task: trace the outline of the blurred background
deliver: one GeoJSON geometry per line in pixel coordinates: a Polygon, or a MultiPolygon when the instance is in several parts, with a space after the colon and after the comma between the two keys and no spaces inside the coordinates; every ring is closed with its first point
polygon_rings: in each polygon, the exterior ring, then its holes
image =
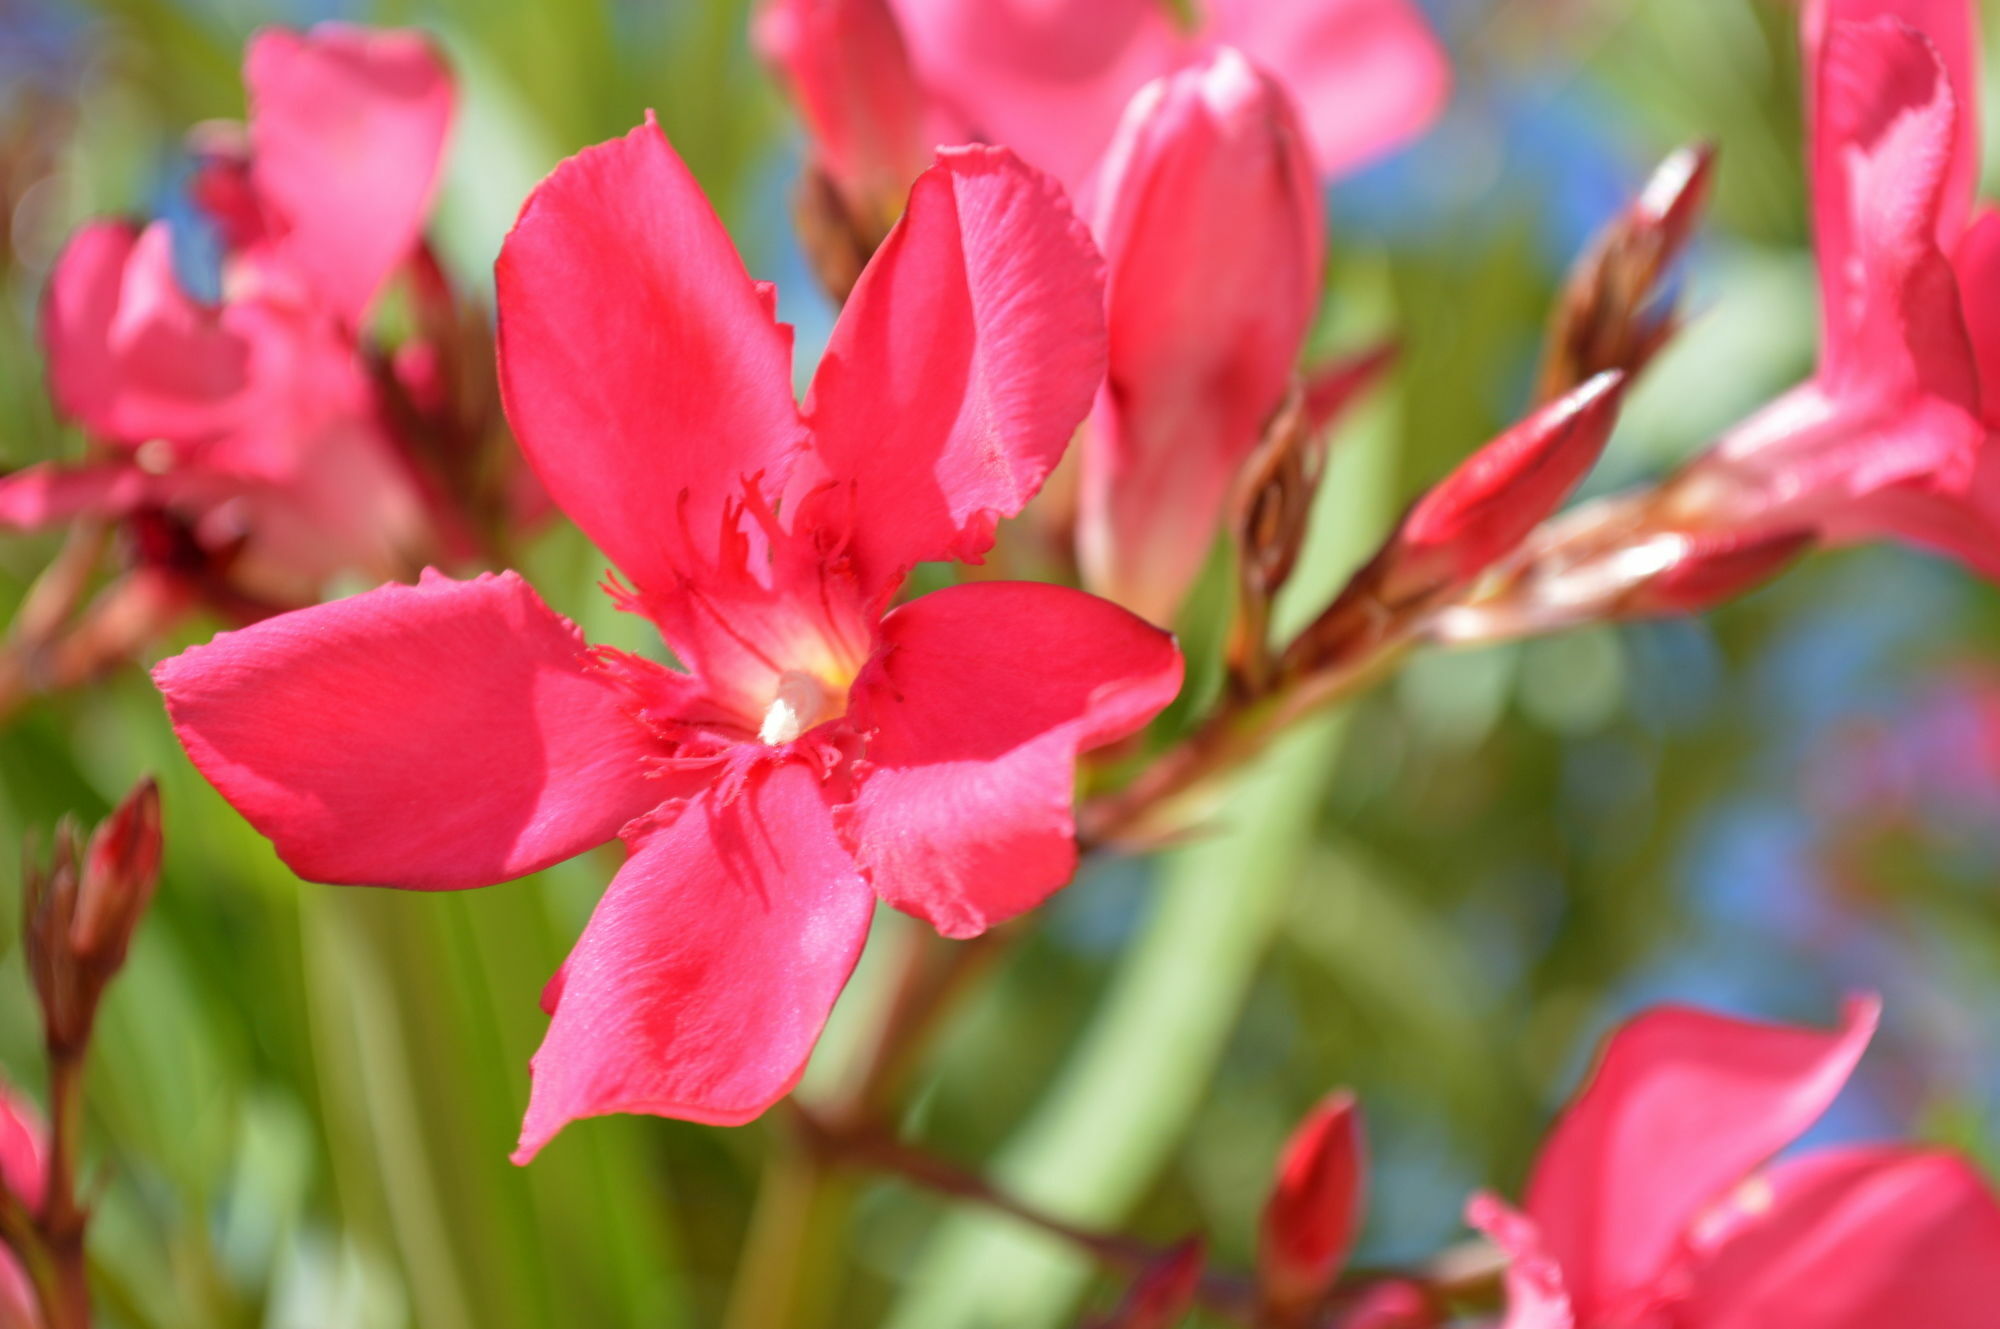
{"type": "MultiPolygon", "coordinates": [[[[1846,990],[1883,991],[1886,1031],[1816,1140],[1911,1132],[1999,1162],[2000,972],[2000,595],[1955,568],[1896,550],[1821,554],[1774,586],[1705,620],[1593,630],[1517,647],[1423,657],[1352,710],[1300,732],[1245,781],[1216,836],[1151,861],[1097,864],[1037,916],[926,1066],[907,1130],[1051,1210],[1165,1240],[1206,1230],[1219,1265],[1245,1264],[1276,1147],[1301,1112],[1336,1084],[1360,1091],[1375,1161],[1363,1262],[1421,1258],[1462,1235],[1461,1203],[1479,1185],[1517,1191],[1542,1129],[1614,1019],[1666,997],[1825,1025],[1846,990]]],[[[95,1238],[107,1324],[144,1329],[534,1329],[729,1324],[732,1276],[774,1131],[619,1118],[573,1126],[528,1170],[507,1164],[543,1022],[535,998],[615,867],[615,851],[489,891],[431,896],[301,885],[185,763],[140,670],[85,693],[37,702],[0,735],[0,839],[7,851],[68,810],[94,819],[144,771],[159,773],[168,817],[166,878],[97,1038],[87,1138],[104,1183],[95,1238]]],[[[1692,324],[1636,396],[1593,490],[1655,473],[1811,366],[1815,318],[1805,224],[1794,6],[1744,0],[1438,0],[1460,80],[1451,113],[1420,145],[1336,187],[1325,345],[1394,332],[1405,350],[1393,380],[1344,431],[1297,611],[1330,591],[1408,499],[1527,401],[1542,321],[1563,267],[1673,145],[1706,137],[1721,145],[1718,195],[1683,281],[1692,324]]],[[[651,105],[718,205],[756,275],[779,282],[807,373],[831,319],[791,234],[799,135],[746,45],[743,0],[0,1],[0,467],[79,452],[46,403],[33,328],[39,289],[68,230],[92,214],[183,209],[185,128],[242,113],[239,52],[256,26],[336,17],[428,28],[459,75],[460,105],[435,238],[465,289],[484,293],[498,243],[527,189],[565,153],[629,129],[651,105]]],[[[1068,1324],[1116,1291],[1042,1239],[887,1182],[858,1185],[811,1273],[817,1324],[932,1329],[1068,1324]]],[[[632,638],[593,586],[603,561],[565,526],[524,551],[528,576],[597,641],[632,638]]],[[[9,873],[1,874],[0,1070],[35,1094],[40,1061],[9,873]]],[[[812,1072],[831,1075],[880,993],[880,958],[907,935],[887,917],[812,1072]]],[[[0,539],[0,609],[10,609],[58,540],[0,539]]],[[[1195,659],[1215,638],[1198,607],[1184,636],[1195,659]]]]}

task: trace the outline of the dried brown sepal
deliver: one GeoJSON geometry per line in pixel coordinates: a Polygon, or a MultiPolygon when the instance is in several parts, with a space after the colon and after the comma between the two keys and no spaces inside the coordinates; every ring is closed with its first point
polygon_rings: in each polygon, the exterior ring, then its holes
{"type": "Polygon", "coordinates": [[[1685,246],[1707,201],[1716,153],[1711,144],[1679,148],[1662,162],[1636,200],[1601,232],[1569,274],[1551,317],[1538,384],[1539,399],[1550,401],[1605,370],[1638,373],[1666,343],[1678,326],[1672,309],[1660,307],[1657,287],[1685,246]]]}
{"type": "Polygon", "coordinates": [[[872,255],[886,236],[886,228],[857,216],[834,181],[818,165],[809,163],[803,172],[794,200],[794,215],[800,242],[817,279],[836,305],[844,305],[872,255]]]}
{"type": "Polygon", "coordinates": [[[1238,474],[1230,508],[1230,528],[1237,555],[1238,597],[1225,651],[1231,686],[1241,696],[1255,696],[1267,682],[1270,663],[1268,632],[1273,599],[1295,570],[1321,475],[1323,454],[1309,416],[1302,387],[1296,383],[1238,474]]]}

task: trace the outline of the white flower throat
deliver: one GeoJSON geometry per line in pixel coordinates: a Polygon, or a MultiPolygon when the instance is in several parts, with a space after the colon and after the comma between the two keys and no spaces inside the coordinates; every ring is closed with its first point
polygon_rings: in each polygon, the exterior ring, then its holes
{"type": "Polygon", "coordinates": [[[768,745],[780,745],[793,742],[809,729],[838,713],[838,700],[827,684],[813,674],[798,670],[786,670],[779,677],[777,694],[766,710],[759,731],[759,740],[768,745]]]}

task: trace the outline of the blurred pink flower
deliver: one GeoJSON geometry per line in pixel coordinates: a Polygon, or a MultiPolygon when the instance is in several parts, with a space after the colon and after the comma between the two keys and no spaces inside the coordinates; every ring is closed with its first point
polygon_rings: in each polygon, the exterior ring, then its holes
{"type": "Polygon", "coordinates": [[[94,457],[80,465],[40,464],[0,479],[0,524],[34,528],[85,514],[115,520],[146,510],[165,511],[251,595],[281,604],[315,599],[323,582],[341,572],[390,577],[452,546],[443,513],[396,439],[360,339],[361,326],[386,282],[416,256],[453,105],[450,78],[426,37],[327,23],[304,35],[270,29],[251,39],[243,71],[251,110],[246,133],[223,125],[203,131],[194,194],[224,241],[221,302],[210,306],[189,296],[176,272],[170,223],[91,222],[72,238],[57,262],[43,307],[42,334],[55,404],[90,435],[94,457]]]}
{"type": "Polygon", "coordinates": [[[1447,57],[1412,0],[1201,0],[1192,30],[1184,30],[1156,0],[888,0],[900,20],[919,78],[982,138],[1007,144],[1075,189],[1091,171],[1140,87],[1202,58],[1222,46],[1235,47],[1278,80],[1300,107],[1310,157],[1321,176],[1339,175],[1414,137],[1439,113],[1450,87],[1447,57]]]}
{"type": "Polygon", "coordinates": [[[1771,532],[1809,527],[1835,542],[1890,536],[1957,556],[1989,575],[2000,575],[2000,477],[1992,435],[2000,416],[2000,213],[1973,210],[1978,158],[1978,43],[1974,0],[1811,0],[1803,14],[1814,219],[1822,308],[1822,351],[1817,374],[1734,429],[1677,480],[1670,515],[1692,528],[1725,527],[1771,532]]]}
{"type": "Polygon", "coordinates": [[[1766,1165],[1821,1115],[1850,1075],[1877,1023],[1877,1003],[1851,1002],[1840,1030],[1830,1033],[1754,1023],[1675,1006],[1655,1009],[1630,1021],[1611,1037],[1591,1078],[1556,1125],[1533,1169],[1524,1214],[1487,1195],[1474,1199],[1469,1216],[1510,1255],[1508,1329],[1870,1329],[1891,1323],[1969,1329],[1988,1324],[2000,1289],[2000,1205],[1970,1165],[1943,1152],[1898,1146],[1833,1147],[1766,1165]]]}
{"type": "Polygon", "coordinates": [[[688,171],[651,119],[628,136],[574,156],[532,193],[498,261],[502,383],[512,424],[550,493],[630,579],[607,586],[622,608],[648,616],[688,673],[585,642],[513,573],[461,583],[435,574],[226,634],[155,671],[189,756],[303,877],[456,890],[530,873],[620,835],[630,854],[545,999],[551,1013],[517,1159],[526,1161],[570,1119],[625,1110],[731,1124],[752,1118],[792,1087],[861,947],[878,897],[964,937],[1039,903],[1074,871],[1073,760],[1140,727],[1177,693],[1182,661],[1170,638],[1103,600],[1049,584],[969,583],[888,608],[915,562],[978,558],[1055,465],[1103,370],[1100,260],[1054,183],[999,148],[951,149],[924,175],[840,319],[802,410],[791,393],[791,330],[775,322],[772,288],[750,279],[688,171]]]}
{"type": "MultiPolygon", "coordinates": [[[[0,1081],[0,1185],[30,1212],[40,1209],[47,1175],[47,1141],[44,1127],[36,1111],[9,1086],[0,1081]]],[[[0,1325],[10,1329],[34,1329],[42,1323],[37,1299],[25,1271],[12,1253],[0,1245],[0,1325]]]]}
{"type": "Polygon", "coordinates": [[[1309,157],[1320,177],[1349,171],[1417,136],[1437,116],[1449,94],[1451,75],[1447,56],[1413,0],[1206,0],[1193,29],[1184,31],[1157,0],[763,0],[754,33],[759,50],[784,79],[798,103],[823,167],[846,189],[883,200],[877,175],[894,171],[939,142],[972,139],[1005,144],[1077,192],[1112,139],[1130,100],[1144,85],[1230,46],[1270,73],[1300,105],[1309,157]]]}

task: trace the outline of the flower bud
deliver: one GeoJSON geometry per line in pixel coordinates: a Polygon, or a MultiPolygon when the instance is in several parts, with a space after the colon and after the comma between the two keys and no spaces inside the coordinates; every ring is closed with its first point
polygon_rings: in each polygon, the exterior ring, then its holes
{"type": "Polygon", "coordinates": [[[79,835],[72,821],[59,824],[46,867],[29,856],[23,871],[23,939],[31,977],[42,1009],[46,1045],[57,1056],[78,1052],[89,1040],[102,991],[123,965],[132,935],[153,897],[161,859],[160,814],[157,787],[149,777],[93,832],[86,847],[79,848],[79,835]]]}
{"type": "Polygon", "coordinates": [[[1477,451],[1417,502],[1405,519],[1384,555],[1381,598],[1390,604],[1427,597],[1447,588],[1465,585],[1509,553],[1568,497],[1595,463],[1607,443],[1622,399],[1625,376],[1615,371],[1597,375],[1581,387],[1537,411],[1477,451]]]}
{"type": "Polygon", "coordinates": [[[162,853],[160,803],[156,782],[149,777],[141,781],[129,796],[93,833],[86,853],[77,910],[70,927],[70,947],[82,963],[115,969],[122,964],[132,933],[151,900],[156,886],[162,853]]]}
{"type": "Polygon", "coordinates": [[[53,845],[45,866],[36,862],[32,845],[23,860],[22,937],[28,969],[43,1015],[45,1040],[51,1049],[80,1046],[88,1031],[88,1008],[68,941],[78,902],[80,877],[76,827],[67,817],[55,829],[53,845]]]}
{"type": "Polygon", "coordinates": [[[1235,478],[1284,405],[1321,288],[1322,230],[1319,195],[1294,106],[1281,87],[1236,51],[1224,47],[1201,62],[1149,84],[1133,97],[1104,159],[1087,213],[1106,258],[1110,357],[1106,385],[1084,435],[1077,547],[1089,587],[1160,624],[1171,622],[1223,522],[1235,478]]]}
{"type": "Polygon", "coordinates": [[[1327,1097],[1309,1113],[1293,1134],[1280,1157],[1276,1179],[1262,1216],[1258,1266],[1260,1292],[1267,1311],[1281,1323],[1299,1316],[1328,1291],[1346,1259],[1359,1226],[1363,1205],[1365,1163],[1359,1112],[1353,1095],[1343,1090],[1327,1097]]]}

